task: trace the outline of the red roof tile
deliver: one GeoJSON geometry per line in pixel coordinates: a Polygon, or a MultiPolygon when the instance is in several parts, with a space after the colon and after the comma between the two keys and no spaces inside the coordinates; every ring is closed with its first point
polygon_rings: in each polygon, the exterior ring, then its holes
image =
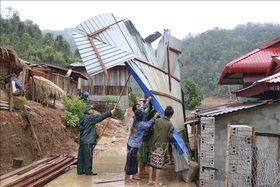
{"type": "Polygon", "coordinates": [[[272,72],[276,74],[269,75],[271,74],[266,74],[269,76],[255,82],[250,86],[232,91],[232,93],[234,93],[237,95],[235,96],[248,97],[254,96],[269,90],[276,91],[280,91],[280,73],[279,69],[280,61],[280,57],[274,57],[271,62],[270,68],[268,72],[272,72]],[[279,71],[278,73],[276,72],[279,71]]]}
{"type": "Polygon", "coordinates": [[[253,82],[260,79],[260,78],[264,78],[268,71],[269,70],[272,58],[276,56],[280,56],[280,37],[277,38],[253,51],[246,54],[228,63],[224,69],[220,77],[218,84],[222,85],[223,84],[242,84],[245,82],[249,81],[253,81],[253,82]],[[245,76],[248,79],[244,79],[245,76]]]}

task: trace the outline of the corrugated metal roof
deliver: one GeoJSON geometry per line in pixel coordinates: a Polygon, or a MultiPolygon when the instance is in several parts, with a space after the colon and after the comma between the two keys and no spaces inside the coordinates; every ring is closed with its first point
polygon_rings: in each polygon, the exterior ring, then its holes
{"type": "Polygon", "coordinates": [[[82,62],[75,62],[70,64],[69,65],[69,66],[78,67],[85,67],[84,63],[82,62]]]}
{"type": "MultiPolygon", "coordinates": [[[[256,81],[250,86],[232,91],[232,93],[234,93],[237,95],[235,96],[244,97],[248,97],[255,96],[259,94],[269,90],[276,91],[280,91],[280,72],[267,77],[256,81]]],[[[279,61],[280,63],[280,57],[274,57],[271,62],[271,64],[278,64],[279,61]]],[[[272,69],[268,71],[271,72],[275,72],[279,71],[278,68],[278,66],[276,65],[274,66],[272,65],[270,66],[272,69]]]]}
{"type": "MultiPolygon", "coordinates": [[[[104,69],[101,65],[103,60],[106,70],[116,65],[125,64],[128,69],[146,96],[153,96],[151,102],[155,109],[161,112],[161,117],[164,117],[164,109],[170,104],[174,109],[174,114],[171,120],[176,130],[180,131],[185,129],[184,124],[184,104],[182,100],[182,96],[180,76],[180,65],[178,61],[182,46],[182,41],[174,37],[170,36],[170,31],[166,29],[163,34],[158,45],[156,54],[150,42],[155,41],[153,37],[147,38],[147,41],[143,40],[133,24],[130,20],[117,23],[121,19],[113,14],[101,14],[86,21],[77,26],[73,36],[86,68],[87,72],[91,76],[104,71],[104,69]],[[101,31],[91,36],[91,33],[101,31]],[[92,40],[96,47],[95,50],[92,40]],[[105,27],[110,25],[110,27],[105,27]]],[[[176,170],[181,169],[186,169],[186,161],[175,164],[176,170]]],[[[186,134],[179,134],[183,140],[186,140],[186,134]]]]}
{"type": "Polygon", "coordinates": [[[90,76],[97,74],[104,71],[103,67],[101,66],[99,57],[101,57],[105,67],[105,69],[109,69],[117,65],[122,65],[126,61],[137,57],[147,62],[147,60],[140,50],[137,41],[140,41],[142,44],[142,39],[134,26],[131,21],[125,21],[114,14],[108,14],[101,14],[85,21],[76,27],[73,36],[87,71],[90,76]],[[97,51],[95,51],[92,43],[94,43],[97,51]],[[93,33],[98,33],[91,36],[89,35],[93,33]]]}
{"type": "Polygon", "coordinates": [[[258,81],[256,82],[259,83],[263,82],[270,83],[280,83],[280,72],[278,73],[277,73],[268,77],[265,78],[258,81]]]}
{"type": "MultiPolygon", "coordinates": [[[[228,63],[224,69],[222,73],[218,82],[218,84],[241,84],[245,82],[244,77],[245,72],[249,77],[259,76],[257,77],[259,78],[264,78],[269,69],[271,60],[273,56],[275,56],[280,55],[280,37],[279,37],[253,51],[246,54],[228,63]]],[[[251,79],[246,79],[249,80],[258,80],[253,78],[251,79]]]]}
{"type": "Polygon", "coordinates": [[[213,107],[200,111],[196,113],[199,117],[215,117],[221,115],[230,113],[235,112],[252,108],[267,104],[266,102],[250,102],[246,103],[234,103],[217,106],[213,107]]]}
{"type": "Polygon", "coordinates": [[[173,123],[177,130],[182,130],[184,127],[184,118],[181,88],[180,81],[180,67],[178,62],[179,56],[182,46],[182,41],[170,35],[170,31],[166,28],[159,42],[156,55],[151,43],[150,43],[142,39],[138,31],[130,20],[118,23],[104,30],[103,28],[107,26],[115,23],[122,19],[113,14],[101,14],[85,21],[76,27],[76,30],[72,33],[88,73],[91,76],[103,71],[96,53],[93,49],[88,35],[101,29],[101,33],[91,36],[96,46],[100,56],[104,63],[106,68],[107,69],[120,64],[125,64],[128,68],[143,91],[148,96],[154,96],[152,103],[157,111],[161,111],[163,117],[164,113],[164,110],[167,105],[172,105],[176,111],[172,118],[173,123]],[[166,50],[170,48],[175,50],[166,50]],[[169,65],[170,70],[167,69],[169,65]]]}

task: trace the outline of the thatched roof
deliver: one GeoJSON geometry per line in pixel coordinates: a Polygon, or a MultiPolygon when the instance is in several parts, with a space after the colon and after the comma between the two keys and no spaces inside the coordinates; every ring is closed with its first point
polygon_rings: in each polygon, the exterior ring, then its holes
{"type": "MultiPolygon", "coordinates": [[[[19,69],[28,68],[30,67],[28,66],[30,63],[19,58],[13,48],[8,46],[1,46],[0,49],[0,60],[1,66],[9,67],[11,68],[11,72],[9,73],[13,73],[19,70],[19,69]]],[[[8,75],[8,72],[7,73],[8,75]]]]}
{"type": "Polygon", "coordinates": [[[39,94],[43,93],[47,95],[45,96],[52,97],[56,96],[56,98],[62,98],[66,96],[66,93],[58,86],[49,80],[43,77],[39,76],[34,76],[35,90],[36,94],[39,94]]]}

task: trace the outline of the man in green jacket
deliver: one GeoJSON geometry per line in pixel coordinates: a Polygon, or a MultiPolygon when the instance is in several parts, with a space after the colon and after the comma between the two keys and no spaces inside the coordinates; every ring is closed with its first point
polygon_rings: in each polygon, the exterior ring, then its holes
{"type": "Polygon", "coordinates": [[[164,116],[165,117],[156,119],[154,124],[151,130],[152,131],[152,135],[149,140],[148,144],[151,149],[150,162],[149,181],[148,185],[161,186],[162,184],[158,182],[160,177],[162,166],[163,168],[165,157],[167,156],[168,152],[169,144],[170,144],[173,137],[173,134],[174,128],[170,120],[172,117],[174,113],[172,106],[167,106],[164,112],[164,116]],[[155,182],[153,182],[153,168],[154,170],[155,168],[156,172],[155,182]]]}
{"type": "Polygon", "coordinates": [[[94,106],[90,105],[85,106],[84,115],[80,120],[78,126],[79,126],[80,138],[80,144],[78,152],[77,169],[77,174],[80,175],[84,174],[87,175],[97,175],[97,173],[92,171],[93,148],[93,144],[95,146],[99,137],[96,131],[96,123],[100,122],[109,117],[114,113],[114,109],[98,115],[94,115],[94,106]]]}

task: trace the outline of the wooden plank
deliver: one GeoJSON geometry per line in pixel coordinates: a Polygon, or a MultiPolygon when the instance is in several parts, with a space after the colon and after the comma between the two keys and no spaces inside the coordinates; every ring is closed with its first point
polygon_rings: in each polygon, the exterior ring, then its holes
{"type": "Polygon", "coordinates": [[[42,162],[36,165],[30,169],[25,170],[25,172],[22,171],[15,174],[10,177],[5,179],[6,180],[1,181],[1,187],[13,186],[16,184],[26,180],[31,177],[38,174],[39,173],[41,173],[46,170],[56,165],[59,163],[68,158],[61,156],[63,155],[58,155],[50,158],[45,159],[44,162],[42,162]]]}
{"type": "Polygon", "coordinates": [[[50,159],[48,158],[43,158],[43,159],[36,161],[30,164],[20,168],[14,170],[6,174],[0,176],[0,181],[1,181],[7,178],[22,172],[25,172],[33,168],[38,166],[40,164],[50,159]]]}
{"type": "Polygon", "coordinates": [[[272,137],[276,137],[280,138],[280,134],[268,133],[263,133],[255,132],[255,135],[258,136],[272,137]]]}
{"type": "Polygon", "coordinates": [[[19,175],[17,174],[8,178],[4,179],[6,180],[1,181],[1,187],[5,187],[10,186],[14,184],[24,180],[33,175],[36,173],[40,172],[45,169],[53,165],[54,164],[42,163],[36,166],[36,167],[29,171],[24,173],[25,174],[19,175]]]}
{"type": "Polygon", "coordinates": [[[10,77],[9,84],[9,110],[11,113],[12,109],[13,105],[12,107],[13,104],[13,100],[12,95],[13,92],[12,91],[12,81],[10,77]]]}

